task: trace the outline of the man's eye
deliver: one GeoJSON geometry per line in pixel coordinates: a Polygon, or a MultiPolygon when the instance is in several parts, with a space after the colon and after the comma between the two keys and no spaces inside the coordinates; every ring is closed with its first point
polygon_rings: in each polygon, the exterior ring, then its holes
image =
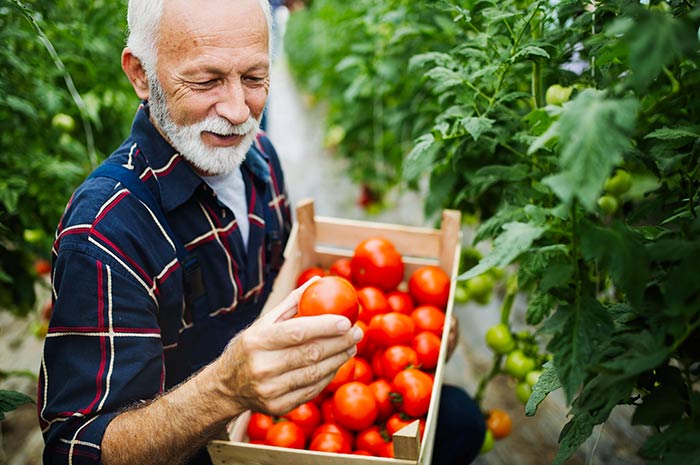
{"type": "Polygon", "coordinates": [[[214,86],[217,82],[217,80],[213,79],[212,80],[193,82],[191,84],[196,87],[199,88],[209,88],[214,86]]]}

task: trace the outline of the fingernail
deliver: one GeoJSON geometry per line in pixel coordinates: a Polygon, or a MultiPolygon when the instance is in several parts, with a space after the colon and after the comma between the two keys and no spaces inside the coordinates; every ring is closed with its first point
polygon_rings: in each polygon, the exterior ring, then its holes
{"type": "Polygon", "coordinates": [[[338,330],[343,331],[347,331],[350,329],[351,325],[350,321],[346,318],[342,318],[342,319],[338,321],[337,326],[338,330]]]}
{"type": "Polygon", "coordinates": [[[357,327],[355,327],[352,334],[355,341],[360,341],[363,337],[364,334],[361,328],[357,327]]]}

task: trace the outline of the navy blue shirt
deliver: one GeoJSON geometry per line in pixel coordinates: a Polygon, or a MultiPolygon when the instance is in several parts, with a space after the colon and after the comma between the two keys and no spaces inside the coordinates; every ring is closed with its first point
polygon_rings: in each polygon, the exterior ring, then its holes
{"type": "Polygon", "coordinates": [[[136,115],[129,138],[106,160],[132,170],[148,188],[164,214],[169,228],[164,226],[149,207],[117,181],[104,177],[89,178],[75,191],[58,226],[54,245],[52,275],[54,310],[45,344],[40,374],[38,403],[39,417],[45,440],[44,463],[100,464],[100,445],[106,426],[118,411],[167,391],[218,356],[231,338],[257,318],[270,292],[291,227],[291,216],[280,163],[270,142],[261,132],[241,168],[246,189],[250,230],[246,249],[232,211],[220,202],[213,191],[160,135],[148,118],[148,107],[142,105],[136,115]],[[186,269],[176,255],[176,244],[182,244],[195,265],[186,269]]]}

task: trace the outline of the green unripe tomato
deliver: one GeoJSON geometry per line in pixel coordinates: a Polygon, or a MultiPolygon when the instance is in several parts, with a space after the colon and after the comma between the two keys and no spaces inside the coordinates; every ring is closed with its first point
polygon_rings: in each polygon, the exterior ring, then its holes
{"type": "Polygon", "coordinates": [[[525,380],[531,387],[535,385],[542,374],[542,370],[535,370],[531,371],[526,375],[525,380]]]}
{"type": "Polygon", "coordinates": [[[629,191],[632,185],[632,176],[626,170],[618,169],[614,174],[614,175],[607,179],[604,185],[604,190],[609,194],[618,197],[629,191]]]}
{"type": "Polygon", "coordinates": [[[458,281],[455,287],[455,291],[454,298],[455,302],[461,303],[465,303],[469,301],[470,297],[469,292],[466,285],[463,281],[458,281]]]}
{"type": "Polygon", "coordinates": [[[511,351],[506,358],[505,365],[505,372],[518,379],[522,379],[531,371],[535,369],[536,365],[534,360],[524,354],[520,349],[511,351]]]}
{"type": "Polygon", "coordinates": [[[612,195],[608,194],[604,194],[598,198],[597,203],[599,207],[605,214],[610,215],[614,214],[617,210],[619,205],[617,198],[612,195]]]}
{"type": "Polygon", "coordinates": [[[493,326],[487,330],[485,337],[486,343],[490,349],[499,354],[506,354],[510,352],[516,347],[512,336],[510,330],[507,325],[501,323],[493,326]]]}
{"type": "Polygon", "coordinates": [[[72,132],[75,128],[75,121],[71,116],[64,113],[58,113],[53,116],[51,125],[55,128],[60,130],[64,132],[72,132]]]}
{"type": "Polygon", "coordinates": [[[33,244],[37,244],[42,242],[45,236],[43,230],[39,229],[25,229],[23,232],[23,239],[27,242],[33,244]]]}
{"type": "Polygon", "coordinates": [[[516,397],[521,403],[526,404],[528,401],[532,393],[532,388],[527,382],[523,381],[517,384],[515,388],[515,393],[516,397]]]}
{"type": "Polygon", "coordinates": [[[484,438],[480,451],[480,454],[484,454],[488,452],[493,449],[495,442],[495,440],[491,431],[487,429],[484,438]]]}
{"type": "Polygon", "coordinates": [[[573,89],[572,87],[565,87],[558,84],[554,84],[549,86],[545,94],[545,100],[547,105],[561,105],[569,100],[573,89]]]}
{"type": "Polygon", "coordinates": [[[494,281],[491,275],[485,273],[468,280],[467,283],[467,287],[470,296],[473,300],[482,305],[488,303],[489,300],[494,287],[494,281]]]}

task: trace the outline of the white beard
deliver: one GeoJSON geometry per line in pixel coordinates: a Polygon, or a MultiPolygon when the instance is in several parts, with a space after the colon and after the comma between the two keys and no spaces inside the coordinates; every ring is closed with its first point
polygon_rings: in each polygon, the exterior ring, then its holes
{"type": "Polygon", "coordinates": [[[259,130],[259,121],[250,116],[247,121],[239,125],[234,125],[224,118],[219,116],[212,116],[191,125],[179,126],[172,120],[163,89],[154,73],[148,73],[150,95],[149,100],[150,113],[172,146],[194,167],[207,175],[220,175],[229,173],[240,166],[245,159],[247,152],[255,140],[255,136],[259,130]],[[237,146],[225,147],[212,147],[205,145],[200,134],[205,131],[224,136],[236,134],[245,136],[237,146]]]}

